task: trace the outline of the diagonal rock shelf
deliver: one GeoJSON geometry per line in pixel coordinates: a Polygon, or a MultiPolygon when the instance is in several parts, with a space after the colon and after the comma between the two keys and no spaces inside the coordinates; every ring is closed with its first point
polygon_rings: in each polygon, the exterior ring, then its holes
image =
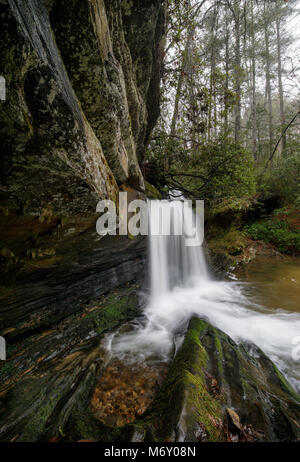
{"type": "Polygon", "coordinates": [[[69,417],[71,411],[84,400],[85,405],[96,383],[96,379],[105,363],[107,355],[101,344],[103,333],[138,315],[138,299],[135,288],[128,284],[114,291],[108,296],[102,296],[96,301],[88,305],[81,313],[72,315],[49,330],[31,336],[24,340],[8,345],[8,360],[0,371],[0,441],[46,441],[61,431],[69,417]]]}
{"type": "Polygon", "coordinates": [[[122,284],[134,279],[143,272],[145,261],[146,241],[131,241],[125,237],[119,237],[100,239],[93,228],[92,230],[74,237],[71,241],[63,241],[56,253],[57,257],[61,257],[61,261],[48,267],[38,268],[33,271],[22,272],[16,279],[11,291],[0,295],[0,314],[1,328],[0,335],[4,336],[9,343],[11,339],[20,338],[46,328],[81,309],[83,305],[122,284]]]}
{"type": "Polygon", "coordinates": [[[101,345],[103,334],[140,315],[140,303],[138,291],[144,273],[146,248],[144,240],[130,240],[126,238],[105,238],[100,240],[93,229],[61,243],[56,253],[65,256],[59,263],[32,271],[24,271],[17,275],[13,291],[2,295],[0,311],[1,321],[1,333],[7,341],[7,361],[0,366],[0,441],[36,441],[41,438],[48,440],[64,423],[77,400],[76,396],[84,392],[89,396],[93,389],[94,383],[106,358],[106,353],[101,345]]]}

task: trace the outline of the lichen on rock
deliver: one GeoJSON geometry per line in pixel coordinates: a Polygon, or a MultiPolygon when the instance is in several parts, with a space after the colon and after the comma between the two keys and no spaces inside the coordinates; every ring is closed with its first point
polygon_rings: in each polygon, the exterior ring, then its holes
{"type": "Polygon", "coordinates": [[[26,203],[26,213],[36,215],[50,204],[58,216],[88,214],[94,211],[97,201],[102,198],[117,200],[118,184],[126,183],[143,191],[144,182],[139,165],[151,130],[159,112],[159,100],[153,95],[153,110],[149,111],[149,98],[154,88],[159,94],[159,56],[154,52],[159,48],[163,27],[158,28],[162,10],[161,2],[139,2],[130,12],[131,21],[138,15],[141,29],[148,30],[150,22],[152,33],[147,35],[149,48],[153,50],[153,58],[137,65],[136,52],[131,41],[127,39],[129,26],[124,23],[129,13],[128,7],[120,0],[106,3],[102,0],[88,1],[29,0],[25,3],[19,0],[4,0],[0,2],[1,24],[3,39],[0,56],[1,71],[7,81],[7,100],[0,103],[0,139],[3,150],[0,193],[1,205],[11,211],[23,209],[26,203]],[[141,87],[141,71],[148,83],[146,88],[141,87]],[[145,15],[142,21],[140,15],[141,6],[145,15]]]}

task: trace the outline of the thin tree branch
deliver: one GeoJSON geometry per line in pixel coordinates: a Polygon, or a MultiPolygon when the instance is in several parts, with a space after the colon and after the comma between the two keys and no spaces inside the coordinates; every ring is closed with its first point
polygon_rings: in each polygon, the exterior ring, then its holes
{"type": "Polygon", "coordinates": [[[268,160],[261,175],[261,177],[262,177],[266,170],[269,163],[270,162],[271,162],[274,156],[281,141],[289,128],[300,114],[300,108],[298,111],[291,120],[285,128],[281,134],[268,160]]]}

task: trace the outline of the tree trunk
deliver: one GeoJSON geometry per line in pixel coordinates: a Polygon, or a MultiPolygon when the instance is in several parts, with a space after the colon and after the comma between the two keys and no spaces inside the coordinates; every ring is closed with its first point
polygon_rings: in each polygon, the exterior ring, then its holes
{"type": "MultiPolygon", "coordinates": [[[[215,44],[215,31],[217,19],[217,5],[215,5],[213,16],[213,20],[211,30],[211,36],[212,38],[210,54],[210,87],[209,94],[210,98],[208,112],[208,141],[212,140],[211,139],[212,125],[212,120],[213,118],[212,114],[213,108],[216,110],[214,98],[215,86],[215,74],[216,67],[215,44]]],[[[216,116],[214,115],[214,121],[216,116]]]]}
{"type": "Polygon", "coordinates": [[[240,141],[241,124],[241,29],[241,21],[240,0],[235,0],[234,5],[234,17],[235,39],[235,91],[237,99],[237,103],[235,107],[235,141],[238,142],[240,141]]]}
{"type": "Polygon", "coordinates": [[[256,54],[255,35],[254,12],[254,7],[253,0],[251,0],[251,56],[252,78],[252,102],[251,106],[252,122],[252,150],[254,159],[257,160],[257,119],[256,96],[256,54]]]}
{"type": "MultiPolygon", "coordinates": [[[[182,94],[183,85],[186,72],[189,54],[189,49],[193,31],[191,23],[188,28],[186,41],[185,48],[183,53],[181,65],[177,82],[175,100],[172,118],[170,130],[170,136],[169,134],[170,139],[174,139],[176,132],[176,128],[179,115],[179,106],[182,94]]],[[[166,171],[169,167],[169,160],[166,159],[165,165],[166,171]]]]}
{"type": "MultiPolygon", "coordinates": [[[[282,73],[282,67],[281,50],[281,46],[280,23],[280,19],[278,15],[277,14],[276,20],[276,24],[277,46],[277,53],[278,75],[278,88],[279,92],[280,110],[280,117],[281,131],[282,133],[285,127],[284,102],[283,90],[282,73]]],[[[280,153],[282,154],[286,146],[286,135],[285,133],[280,144],[280,153]]]]}
{"type": "Polygon", "coordinates": [[[229,114],[228,106],[229,84],[229,60],[230,56],[229,49],[229,32],[228,15],[226,11],[225,16],[225,29],[226,33],[225,38],[225,85],[224,106],[224,121],[226,134],[228,132],[229,114]]]}
{"type": "Polygon", "coordinates": [[[270,43],[269,26],[268,19],[266,13],[266,0],[264,3],[264,17],[265,39],[266,65],[266,94],[267,98],[268,116],[269,138],[269,152],[272,153],[273,143],[273,119],[272,100],[271,77],[270,51],[270,43]]]}

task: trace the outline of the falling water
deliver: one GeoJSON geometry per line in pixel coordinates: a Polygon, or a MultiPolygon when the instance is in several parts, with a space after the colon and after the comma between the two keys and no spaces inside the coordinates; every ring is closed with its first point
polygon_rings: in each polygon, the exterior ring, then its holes
{"type": "Polygon", "coordinates": [[[189,286],[196,280],[198,285],[202,279],[203,285],[209,278],[201,246],[191,246],[186,243],[187,236],[195,236],[194,244],[201,241],[200,230],[195,227],[195,218],[191,208],[184,208],[184,203],[181,201],[150,201],[149,206],[150,278],[151,286],[151,299],[156,301],[171,291],[176,287],[189,286]]]}
{"type": "Polygon", "coordinates": [[[149,239],[150,263],[150,296],[142,319],[136,323],[131,332],[114,336],[110,341],[112,355],[126,361],[146,361],[155,358],[161,361],[168,360],[175,353],[181,342],[189,321],[195,315],[208,320],[212,324],[225,332],[237,341],[247,341],[258,345],[278,366],[287,376],[296,388],[300,390],[300,380],[299,361],[292,358],[293,340],[300,336],[300,314],[286,311],[281,309],[271,310],[260,305],[247,295],[247,285],[237,281],[216,281],[209,275],[201,246],[193,247],[186,246],[185,235],[176,235],[183,225],[186,234],[190,235],[192,224],[189,216],[183,213],[183,205],[182,201],[168,202],[151,201],[149,208],[149,225],[151,233],[149,239]],[[169,216],[171,216],[172,235],[152,235],[161,221],[160,231],[169,226],[169,216]]]}

